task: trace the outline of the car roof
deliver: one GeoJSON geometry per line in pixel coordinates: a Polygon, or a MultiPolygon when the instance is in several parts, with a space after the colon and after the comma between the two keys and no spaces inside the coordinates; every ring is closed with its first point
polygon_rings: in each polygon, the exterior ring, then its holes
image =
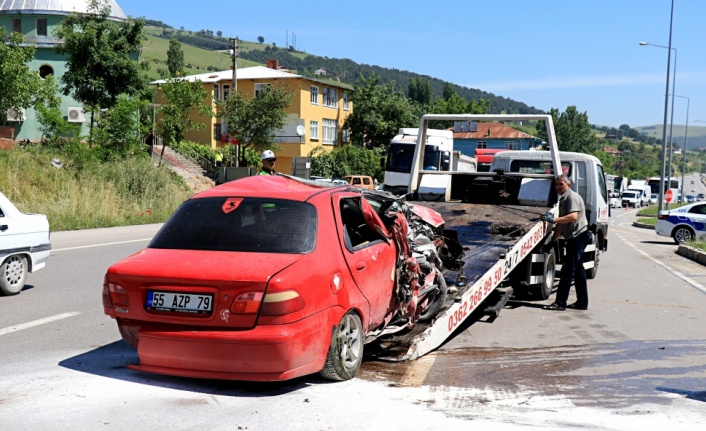
{"type": "Polygon", "coordinates": [[[319,184],[312,181],[308,181],[284,175],[256,175],[224,183],[197,194],[191,198],[200,198],[230,196],[247,197],[260,197],[286,199],[300,201],[304,201],[317,194],[324,193],[330,193],[334,190],[338,189],[319,184]]]}

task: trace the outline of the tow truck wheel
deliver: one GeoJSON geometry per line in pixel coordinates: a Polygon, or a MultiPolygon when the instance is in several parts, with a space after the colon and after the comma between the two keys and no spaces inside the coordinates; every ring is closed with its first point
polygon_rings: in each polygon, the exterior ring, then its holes
{"type": "Polygon", "coordinates": [[[546,254],[544,263],[543,280],[536,288],[537,293],[542,300],[548,299],[552,293],[555,275],[556,265],[554,250],[552,250],[546,254]]]}
{"type": "Polygon", "coordinates": [[[586,278],[589,279],[594,279],[597,275],[598,267],[599,263],[600,251],[598,248],[598,243],[597,241],[596,246],[594,264],[594,266],[587,271],[586,272],[586,278]]]}
{"type": "Polygon", "coordinates": [[[4,295],[14,295],[19,293],[24,286],[26,279],[28,270],[26,257],[14,255],[7,258],[0,267],[0,292],[4,295]]]}
{"type": "Polygon", "coordinates": [[[331,343],[324,368],[320,373],[321,376],[329,380],[339,381],[348,380],[354,377],[362,362],[363,356],[363,338],[362,323],[360,317],[354,312],[350,311],[343,317],[339,323],[333,330],[331,343]]]}

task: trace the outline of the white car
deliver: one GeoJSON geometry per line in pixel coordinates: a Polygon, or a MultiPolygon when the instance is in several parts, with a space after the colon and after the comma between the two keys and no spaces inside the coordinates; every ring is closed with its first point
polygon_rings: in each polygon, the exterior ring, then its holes
{"type": "Polygon", "coordinates": [[[19,293],[25,285],[28,274],[43,268],[50,254],[51,246],[49,238],[49,224],[45,214],[26,214],[19,211],[5,195],[0,192],[0,295],[13,295],[19,293]]]}
{"type": "Polygon", "coordinates": [[[661,236],[672,237],[677,244],[706,236],[706,203],[702,202],[692,203],[675,209],[662,211],[659,213],[657,222],[655,228],[655,232],[661,236]]]}

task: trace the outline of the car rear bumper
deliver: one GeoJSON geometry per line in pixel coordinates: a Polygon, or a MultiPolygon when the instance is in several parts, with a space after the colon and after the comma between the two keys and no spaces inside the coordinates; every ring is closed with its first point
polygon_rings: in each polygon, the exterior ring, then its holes
{"type": "Polygon", "coordinates": [[[194,330],[176,330],[162,326],[148,325],[137,327],[139,365],[129,365],[130,369],[169,375],[198,378],[257,381],[280,381],[318,372],[324,367],[330,343],[332,326],[337,324],[344,310],[331,308],[291,324],[283,325],[265,325],[242,331],[194,330]]]}

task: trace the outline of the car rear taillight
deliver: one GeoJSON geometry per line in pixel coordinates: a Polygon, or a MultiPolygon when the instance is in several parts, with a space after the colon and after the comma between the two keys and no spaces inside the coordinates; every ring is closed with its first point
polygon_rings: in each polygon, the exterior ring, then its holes
{"type": "Polygon", "coordinates": [[[114,283],[108,283],[106,279],[104,282],[102,295],[103,299],[103,303],[104,307],[108,308],[112,308],[114,306],[129,306],[130,302],[129,297],[124,287],[114,283]]]}
{"type": "Polygon", "coordinates": [[[667,220],[669,216],[669,214],[659,214],[658,217],[659,220],[667,220]]]}
{"type": "Polygon", "coordinates": [[[264,298],[260,315],[267,316],[277,316],[289,314],[303,309],[305,306],[304,302],[300,295],[293,290],[266,294],[264,298]]]}
{"type": "Polygon", "coordinates": [[[234,314],[256,314],[259,308],[262,301],[263,293],[261,292],[247,292],[239,295],[234,301],[230,308],[230,312],[234,314]]]}

